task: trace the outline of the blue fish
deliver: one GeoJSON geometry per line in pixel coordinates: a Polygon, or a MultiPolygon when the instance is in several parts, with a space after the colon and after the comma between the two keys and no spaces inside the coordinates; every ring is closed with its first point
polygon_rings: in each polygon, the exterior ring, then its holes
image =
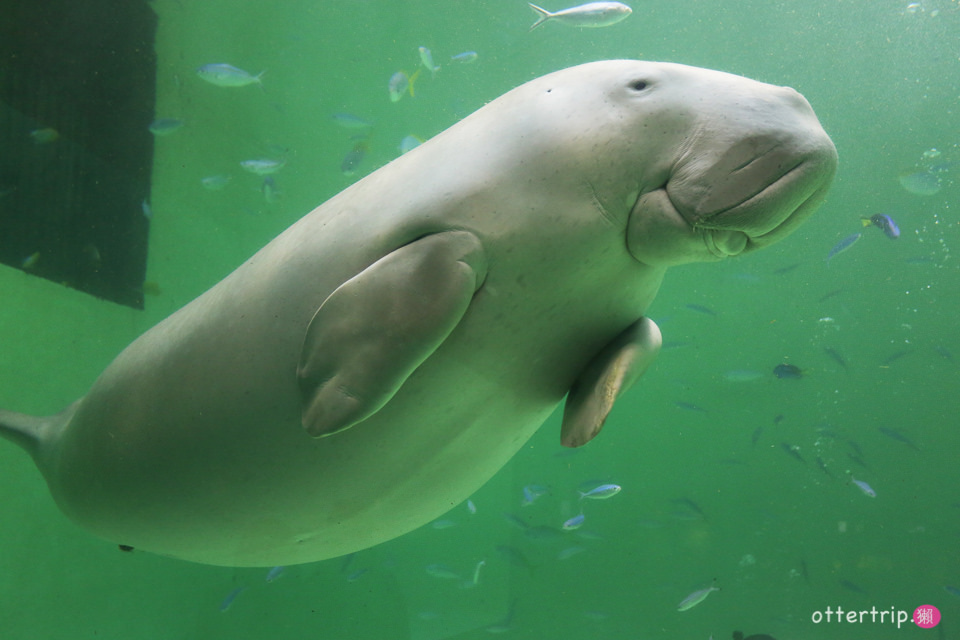
{"type": "Polygon", "coordinates": [[[565,521],[562,526],[563,530],[569,531],[574,530],[580,528],[583,524],[585,520],[585,517],[582,513],[565,521]]]}
{"type": "Polygon", "coordinates": [[[869,217],[861,217],[861,222],[864,227],[874,226],[883,231],[888,238],[893,239],[899,238],[900,234],[900,229],[894,220],[888,214],[876,214],[869,217]]]}
{"type": "Polygon", "coordinates": [[[834,246],[827,255],[826,260],[828,263],[832,258],[848,249],[859,240],[862,234],[858,232],[846,237],[834,246]]]}
{"type": "Polygon", "coordinates": [[[278,579],[285,570],[285,566],[274,566],[267,574],[265,580],[268,584],[278,579]]]}
{"type": "Polygon", "coordinates": [[[546,487],[536,484],[531,484],[523,487],[522,491],[523,495],[523,499],[520,506],[528,506],[532,504],[540,497],[549,491],[546,487]]]}
{"type": "Polygon", "coordinates": [[[220,604],[219,607],[219,612],[226,612],[230,607],[238,595],[246,589],[245,585],[236,588],[228,594],[220,604]]]}

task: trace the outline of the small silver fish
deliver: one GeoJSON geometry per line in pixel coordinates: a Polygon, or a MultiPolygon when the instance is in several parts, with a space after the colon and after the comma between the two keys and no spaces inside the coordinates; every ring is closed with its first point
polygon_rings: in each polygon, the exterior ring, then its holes
{"type": "Polygon", "coordinates": [[[860,239],[862,235],[859,231],[846,237],[839,242],[831,249],[826,258],[826,262],[829,263],[832,258],[848,249],[860,239]]]}
{"type": "Polygon", "coordinates": [[[720,588],[712,584],[710,587],[693,592],[681,601],[677,607],[677,611],[680,612],[687,611],[705,600],[711,592],[720,590],[720,588]]]}
{"type": "Polygon", "coordinates": [[[587,550],[581,546],[571,546],[560,551],[558,555],[558,560],[566,560],[587,550]]]}
{"type": "Polygon", "coordinates": [[[281,200],[282,193],[271,175],[265,176],[261,186],[261,191],[267,204],[275,204],[281,200]]]}
{"type": "Polygon", "coordinates": [[[229,64],[221,63],[214,63],[201,66],[196,71],[198,77],[210,83],[220,87],[241,87],[253,84],[263,84],[261,79],[265,72],[261,71],[258,75],[253,75],[246,71],[229,64]]]}
{"type": "Polygon", "coordinates": [[[219,191],[226,187],[232,179],[232,176],[228,175],[211,175],[213,176],[208,176],[201,179],[202,186],[206,189],[212,191],[219,191]]]}
{"type": "Polygon", "coordinates": [[[368,129],[373,126],[373,122],[348,113],[336,113],[331,117],[337,125],[347,129],[359,130],[368,129]]]}
{"type": "Polygon", "coordinates": [[[544,9],[532,3],[528,3],[531,9],[538,15],[538,20],[528,29],[531,31],[545,22],[550,20],[571,26],[592,28],[609,26],[617,23],[628,17],[632,12],[631,7],[619,2],[593,2],[553,12],[544,9]]]}
{"type": "Polygon", "coordinates": [[[157,118],[150,124],[148,128],[151,133],[157,136],[164,136],[172,134],[181,128],[184,123],[182,120],[174,118],[157,118]]]}
{"type": "Polygon", "coordinates": [[[241,162],[240,166],[247,171],[259,175],[267,175],[276,173],[284,167],[286,163],[285,159],[278,160],[267,158],[260,158],[258,159],[252,159],[241,162]]]}
{"type": "Polygon", "coordinates": [[[596,499],[607,499],[619,493],[622,489],[619,485],[613,484],[602,484],[586,492],[579,492],[581,500],[585,498],[596,499]]]}
{"type": "Polygon", "coordinates": [[[866,495],[871,498],[875,498],[877,494],[870,485],[863,481],[857,480],[851,476],[851,481],[866,495]]]}
{"type": "Polygon", "coordinates": [[[463,64],[469,64],[475,62],[478,58],[478,53],[475,51],[464,51],[464,52],[451,56],[451,60],[463,64]]]}
{"type": "Polygon", "coordinates": [[[579,528],[584,524],[585,518],[584,514],[580,514],[567,520],[562,524],[562,529],[568,531],[575,530],[579,528]]]}
{"type": "Polygon", "coordinates": [[[443,564],[431,564],[426,567],[426,573],[431,576],[442,579],[460,580],[461,576],[443,564]]]}

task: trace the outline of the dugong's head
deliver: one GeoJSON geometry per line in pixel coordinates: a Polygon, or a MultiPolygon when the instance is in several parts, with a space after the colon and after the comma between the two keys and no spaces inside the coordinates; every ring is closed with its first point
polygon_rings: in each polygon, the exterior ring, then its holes
{"type": "Polygon", "coordinates": [[[791,88],[770,85],[731,74],[675,64],[620,60],[585,64],[556,74],[572,73],[570,87],[579,87],[580,97],[567,102],[578,110],[591,110],[593,150],[605,159],[593,163],[602,168],[588,177],[597,201],[608,215],[626,225],[628,251],[639,261],[654,266],[667,266],[689,262],[715,260],[767,246],[787,236],[820,205],[837,167],[837,152],[805,98],[791,88]]]}

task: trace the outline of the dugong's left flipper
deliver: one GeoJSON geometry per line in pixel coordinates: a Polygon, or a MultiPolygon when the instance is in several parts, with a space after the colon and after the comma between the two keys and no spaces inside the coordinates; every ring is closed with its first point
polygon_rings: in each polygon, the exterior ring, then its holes
{"type": "Polygon", "coordinates": [[[662,342],[660,330],[651,319],[644,317],[628,327],[592,359],[571,387],[565,404],[561,434],[561,445],[568,447],[578,447],[588,442],[599,433],[617,397],[642,376],[658,355],[662,342]]]}
{"type": "Polygon", "coordinates": [[[486,275],[486,258],[479,239],[467,231],[448,231],[423,237],[388,254],[337,288],[318,309],[307,330],[298,369],[302,402],[302,425],[314,437],[329,435],[348,428],[375,413],[392,397],[411,373],[442,343],[459,322],[486,275]]]}

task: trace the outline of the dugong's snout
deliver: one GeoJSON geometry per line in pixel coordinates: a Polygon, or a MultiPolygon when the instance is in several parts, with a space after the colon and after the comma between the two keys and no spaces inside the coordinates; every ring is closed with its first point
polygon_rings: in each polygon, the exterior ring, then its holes
{"type": "Polygon", "coordinates": [[[792,88],[768,87],[769,91],[741,104],[735,116],[724,115],[710,119],[703,125],[687,156],[687,161],[681,160],[666,189],[670,202],[691,227],[703,233],[706,246],[714,256],[723,257],[767,246],[787,236],[814,212],[823,199],[836,171],[838,153],[807,101],[792,88]]]}
{"type": "Polygon", "coordinates": [[[631,215],[630,242],[637,259],[668,264],[724,258],[767,246],[790,234],[819,207],[835,174],[838,160],[836,149],[808,103],[796,90],[748,81],[747,90],[718,98],[711,110],[701,114],[699,122],[686,139],[663,188],[640,197],[631,215]],[[687,248],[670,254],[645,242],[642,236],[650,233],[651,219],[670,220],[686,230],[687,248]]]}

